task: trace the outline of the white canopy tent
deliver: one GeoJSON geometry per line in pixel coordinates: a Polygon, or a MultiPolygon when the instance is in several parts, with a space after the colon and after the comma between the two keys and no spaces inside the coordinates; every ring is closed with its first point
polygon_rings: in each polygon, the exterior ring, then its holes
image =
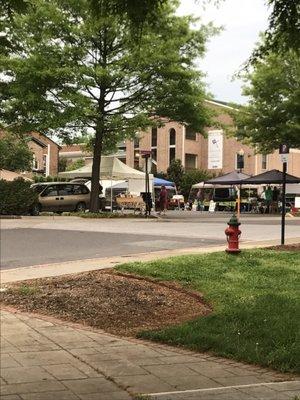
{"type": "MultiPolygon", "coordinates": [[[[100,171],[100,180],[102,184],[105,181],[110,181],[110,185],[104,185],[107,187],[111,187],[115,184],[121,181],[128,181],[128,189],[129,193],[136,194],[140,194],[141,192],[145,192],[145,178],[146,174],[143,172],[130,167],[125,164],[116,157],[114,156],[103,156],[101,160],[100,171]]],[[[91,178],[92,174],[92,162],[80,168],[72,171],[60,172],[58,176],[72,179],[79,178],[91,178]]],[[[149,173],[150,191],[153,192],[153,175],[149,173]]]]}
{"type": "MultiPolygon", "coordinates": [[[[141,179],[145,180],[145,173],[137,170],[128,166],[121,161],[115,156],[103,156],[101,160],[100,173],[100,179],[126,180],[133,179],[141,179]]],[[[90,163],[78,169],[72,171],[60,172],[58,176],[72,179],[75,178],[90,178],[92,175],[92,163],[90,163]]],[[[153,179],[153,175],[150,175],[150,179],[153,179]]]]}

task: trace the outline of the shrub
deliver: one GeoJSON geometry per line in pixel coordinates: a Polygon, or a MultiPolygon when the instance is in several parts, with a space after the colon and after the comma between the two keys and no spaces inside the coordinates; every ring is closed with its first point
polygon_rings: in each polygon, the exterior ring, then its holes
{"type": "Polygon", "coordinates": [[[0,214],[11,215],[20,215],[29,213],[34,205],[38,200],[38,194],[34,190],[30,188],[31,183],[21,178],[11,181],[0,180],[0,214]]]}
{"type": "Polygon", "coordinates": [[[181,183],[181,192],[184,196],[186,200],[187,199],[189,195],[190,190],[192,186],[193,185],[202,181],[204,181],[210,179],[211,177],[208,171],[195,169],[196,170],[190,170],[185,172],[183,175],[181,183]]]}
{"type": "Polygon", "coordinates": [[[66,166],[66,171],[70,171],[78,169],[84,166],[85,164],[85,163],[84,159],[81,158],[77,160],[66,166]]]}
{"type": "Polygon", "coordinates": [[[46,177],[42,175],[34,175],[33,178],[35,183],[52,182],[64,182],[68,180],[68,179],[64,177],[54,176],[46,176],[46,177]]]}

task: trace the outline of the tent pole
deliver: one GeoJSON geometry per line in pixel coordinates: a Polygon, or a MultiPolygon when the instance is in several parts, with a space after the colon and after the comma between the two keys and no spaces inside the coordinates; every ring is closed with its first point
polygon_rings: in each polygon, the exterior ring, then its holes
{"type": "Polygon", "coordinates": [[[113,212],[113,201],[112,198],[113,200],[112,191],[112,176],[111,178],[111,186],[110,201],[110,211],[113,212]]]}
{"type": "Polygon", "coordinates": [[[238,194],[237,209],[237,217],[239,221],[240,218],[240,213],[241,197],[241,184],[238,189],[238,194]]]}

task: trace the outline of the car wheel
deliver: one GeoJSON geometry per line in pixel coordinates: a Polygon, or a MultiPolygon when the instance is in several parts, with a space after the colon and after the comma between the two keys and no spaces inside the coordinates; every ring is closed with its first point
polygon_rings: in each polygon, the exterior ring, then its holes
{"type": "Polygon", "coordinates": [[[86,208],[86,204],[82,202],[81,202],[77,204],[76,209],[77,212],[85,212],[86,208]]]}
{"type": "Polygon", "coordinates": [[[41,210],[41,208],[40,204],[35,204],[32,209],[31,211],[31,215],[34,216],[38,216],[41,210]]]}

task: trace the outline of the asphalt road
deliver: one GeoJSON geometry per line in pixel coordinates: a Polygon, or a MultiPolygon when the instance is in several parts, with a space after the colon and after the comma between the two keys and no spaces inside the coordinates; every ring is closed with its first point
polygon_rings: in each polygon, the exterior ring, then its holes
{"type": "Polygon", "coordinates": [[[126,255],[157,251],[162,250],[186,248],[191,247],[207,247],[220,244],[224,244],[224,239],[196,238],[149,235],[99,232],[81,231],[77,230],[71,231],[70,230],[17,228],[18,229],[3,229],[1,232],[1,269],[8,269],[35,265],[55,263],[65,261],[126,255]]]}
{"type": "MultiPolygon", "coordinates": [[[[196,247],[207,247],[219,245],[225,246],[226,240],[224,232],[231,214],[217,213],[186,212],[170,211],[164,218],[156,219],[86,219],[74,217],[53,216],[27,217],[9,220],[1,220],[1,268],[5,269],[86,259],[121,256],[164,250],[169,250],[196,247]]],[[[258,215],[241,215],[241,246],[246,243],[270,240],[280,243],[280,216],[258,215]]],[[[300,220],[296,218],[287,218],[286,225],[286,238],[300,239],[300,220]]]]}

